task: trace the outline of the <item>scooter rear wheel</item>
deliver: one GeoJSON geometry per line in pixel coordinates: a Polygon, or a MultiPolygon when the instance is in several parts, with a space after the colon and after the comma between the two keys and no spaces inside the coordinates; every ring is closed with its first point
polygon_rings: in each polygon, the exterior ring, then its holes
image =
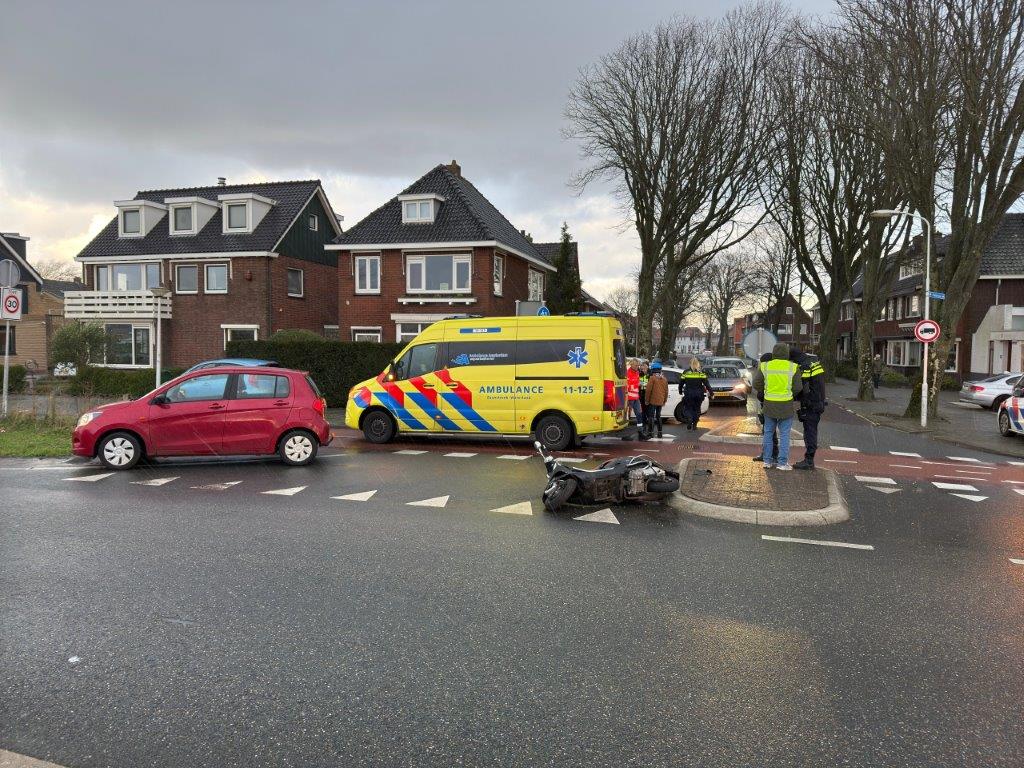
{"type": "Polygon", "coordinates": [[[647,492],[652,493],[667,494],[672,493],[678,490],[680,484],[678,479],[669,477],[664,480],[653,480],[647,483],[647,492]]]}
{"type": "Polygon", "coordinates": [[[576,490],[577,486],[576,480],[572,478],[561,478],[550,482],[545,489],[543,496],[543,502],[546,509],[551,512],[556,511],[566,503],[576,490]]]}

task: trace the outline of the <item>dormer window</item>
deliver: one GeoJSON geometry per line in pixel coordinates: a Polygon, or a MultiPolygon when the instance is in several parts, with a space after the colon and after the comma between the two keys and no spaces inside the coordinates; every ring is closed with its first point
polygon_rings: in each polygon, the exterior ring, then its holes
{"type": "Polygon", "coordinates": [[[438,206],[445,199],[439,196],[431,194],[426,195],[419,194],[415,195],[400,195],[398,199],[402,205],[402,223],[434,223],[438,206]]]}
{"type": "Polygon", "coordinates": [[[169,235],[174,236],[186,236],[198,234],[206,225],[219,208],[219,204],[207,199],[196,196],[186,197],[166,198],[164,202],[168,205],[170,211],[169,220],[169,235]]]}
{"type": "Polygon", "coordinates": [[[122,235],[126,236],[131,235],[137,235],[141,234],[141,213],[140,209],[125,209],[121,211],[121,223],[122,235]]]}
{"type": "Polygon", "coordinates": [[[233,203],[227,205],[227,230],[249,230],[248,215],[248,203],[233,203]]]}
{"type": "Polygon", "coordinates": [[[190,234],[194,232],[193,217],[193,211],[191,205],[172,207],[172,234],[190,234]]]}
{"type": "Polygon", "coordinates": [[[140,199],[118,201],[114,203],[118,210],[118,235],[122,238],[132,238],[145,237],[153,228],[167,214],[167,206],[153,201],[140,199]]]}
{"type": "Polygon", "coordinates": [[[277,205],[276,201],[254,193],[231,193],[217,196],[222,208],[223,234],[248,234],[253,232],[273,206],[277,205]]]}

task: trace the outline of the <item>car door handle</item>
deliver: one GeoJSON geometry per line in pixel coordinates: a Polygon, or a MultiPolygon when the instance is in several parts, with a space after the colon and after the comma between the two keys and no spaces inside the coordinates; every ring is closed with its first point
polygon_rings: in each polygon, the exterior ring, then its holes
{"type": "Polygon", "coordinates": [[[460,382],[450,382],[446,385],[450,388],[454,389],[459,387],[460,386],[460,382]]]}
{"type": "Polygon", "coordinates": [[[278,400],[273,403],[276,406],[284,406],[288,405],[288,401],[282,400],[278,400]]]}
{"type": "Polygon", "coordinates": [[[210,410],[216,410],[223,409],[225,406],[222,404],[218,403],[214,403],[207,408],[210,410]]]}
{"type": "Polygon", "coordinates": [[[420,386],[424,388],[435,388],[435,384],[426,383],[422,383],[420,386]]]}

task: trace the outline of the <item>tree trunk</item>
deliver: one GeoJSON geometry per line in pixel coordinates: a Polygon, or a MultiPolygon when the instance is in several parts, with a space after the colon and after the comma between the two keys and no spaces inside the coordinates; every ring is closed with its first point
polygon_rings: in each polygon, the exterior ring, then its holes
{"type": "Polygon", "coordinates": [[[856,332],[856,338],[858,369],[858,386],[857,399],[861,401],[874,401],[873,368],[873,344],[874,340],[873,327],[873,322],[865,322],[863,317],[859,317],[856,332]]]}
{"type": "Polygon", "coordinates": [[[821,329],[820,333],[818,355],[825,372],[826,382],[830,383],[835,382],[837,325],[839,313],[840,301],[832,302],[826,304],[819,302],[819,308],[821,319],[821,329]]]}
{"type": "Polygon", "coordinates": [[[673,352],[674,341],[680,322],[680,309],[677,305],[674,294],[670,291],[666,291],[662,299],[660,315],[662,335],[657,351],[659,357],[662,361],[669,359],[669,355],[673,352]]]}

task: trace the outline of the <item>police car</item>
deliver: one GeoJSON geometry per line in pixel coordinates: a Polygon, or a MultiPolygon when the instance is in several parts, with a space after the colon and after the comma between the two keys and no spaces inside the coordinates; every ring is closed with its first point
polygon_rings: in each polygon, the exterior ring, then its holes
{"type": "Polygon", "coordinates": [[[1000,434],[1004,436],[1010,436],[1014,434],[1024,435],[1024,386],[1019,385],[1013,389],[1011,396],[1006,399],[1001,403],[998,413],[998,426],[1000,434]]]}

